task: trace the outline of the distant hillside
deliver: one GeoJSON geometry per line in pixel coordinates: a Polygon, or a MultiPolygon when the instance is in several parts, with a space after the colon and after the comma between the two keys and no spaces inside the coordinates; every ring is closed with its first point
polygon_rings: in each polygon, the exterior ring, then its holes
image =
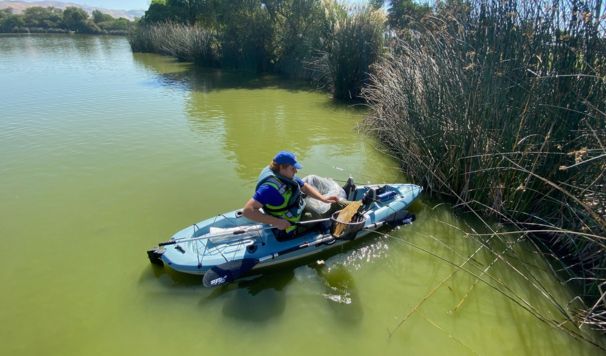
{"type": "Polygon", "coordinates": [[[115,18],[119,18],[121,17],[133,20],[137,17],[142,17],[146,11],[142,10],[117,10],[94,7],[84,6],[74,3],[54,1],[39,1],[35,2],[13,1],[0,0],[0,9],[13,8],[13,13],[18,14],[22,12],[27,8],[32,7],[53,7],[61,9],[65,9],[67,7],[79,7],[91,14],[94,9],[110,15],[115,18]]]}

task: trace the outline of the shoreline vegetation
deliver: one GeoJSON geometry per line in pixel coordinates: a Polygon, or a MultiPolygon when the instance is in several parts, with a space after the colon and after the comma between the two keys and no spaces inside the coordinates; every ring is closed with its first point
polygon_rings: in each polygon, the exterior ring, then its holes
{"type": "Polygon", "coordinates": [[[128,38],[133,51],[161,53],[204,66],[279,74],[284,77],[313,81],[330,92],[335,100],[366,103],[370,113],[360,128],[379,139],[386,153],[396,158],[409,179],[481,220],[497,218],[506,229],[496,231],[487,223],[490,234],[469,233],[495,254],[495,261],[507,262],[490,247],[492,239],[508,242],[512,233],[529,240],[541,251],[559,279],[577,295],[567,305],[561,305],[537,282],[535,294],[548,299],[561,313],[561,320],[537,314],[545,323],[588,341],[575,329],[589,327],[606,333],[606,16],[602,0],[538,0],[534,1],[452,0],[433,3],[432,7],[408,0],[392,1],[386,11],[383,1],[372,1],[365,7],[348,7],[331,0],[241,1],[154,1],[128,38]]]}
{"type": "Polygon", "coordinates": [[[12,8],[9,8],[0,10],[0,33],[51,33],[66,34],[71,33],[105,35],[127,35],[134,24],[134,22],[124,18],[115,18],[98,10],[93,10],[92,15],[90,15],[84,10],[78,7],[68,7],[63,10],[52,7],[35,7],[26,8],[22,14],[14,14],[12,8]]]}
{"type": "Polygon", "coordinates": [[[189,61],[205,66],[261,73],[274,73],[290,79],[310,81],[333,93],[334,99],[348,101],[361,101],[360,93],[364,84],[369,80],[369,66],[377,61],[384,47],[385,40],[384,35],[386,15],[380,8],[382,2],[375,2],[374,6],[349,8],[333,0],[239,1],[166,1],[152,1],[145,15],[129,35],[129,40],[133,51],[159,53],[173,56],[182,61],[189,61]]]}

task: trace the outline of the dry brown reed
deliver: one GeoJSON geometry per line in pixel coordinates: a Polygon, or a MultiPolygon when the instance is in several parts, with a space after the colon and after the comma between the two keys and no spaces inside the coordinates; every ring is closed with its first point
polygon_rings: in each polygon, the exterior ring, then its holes
{"type": "Polygon", "coordinates": [[[561,265],[560,273],[586,303],[587,307],[574,313],[580,313],[579,324],[606,329],[606,299],[604,287],[606,279],[606,48],[602,1],[511,1],[475,0],[465,5],[441,6],[416,29],[391,37],[390,53],[375,66],[370,85],[362,93],[370,105],[370,113],[364,127],[378,137],[392,155],[396,156],[411,179],[428,187],[430,191],[452,198],[457,204],[478,214],[493,215],[526,233],[531,232],[535,242],[556,257],[552,262],[561,265]]]}
{"type": "Polygon", "coordinates": [[[198,26],[194,26],[178,23],[167,22],[151,25],[140,26],[130,32],[128,38],[134,52],[152,52],[172,56],[181,61],[195,62],[207,65],[212,65],[216,63],[218,59],[219,46],[215,32],[198,26]]]}

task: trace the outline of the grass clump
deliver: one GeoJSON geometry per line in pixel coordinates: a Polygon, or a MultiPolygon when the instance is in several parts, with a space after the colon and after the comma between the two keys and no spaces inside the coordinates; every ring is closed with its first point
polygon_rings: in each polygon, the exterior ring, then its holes
{"type": "Polygon", "coordinates": [[[192,26],[184,24],[171,22],[166,22],[150,25],[142,25],[131,31],[128,38],[132,49],[137,52],[149,52],[158,53],[175,57],[179,60],[199,63],[207,65],[215,65],[218,60],[218,46],[216,33],[212,31],[204,29],[198,26],[192,26]]]}

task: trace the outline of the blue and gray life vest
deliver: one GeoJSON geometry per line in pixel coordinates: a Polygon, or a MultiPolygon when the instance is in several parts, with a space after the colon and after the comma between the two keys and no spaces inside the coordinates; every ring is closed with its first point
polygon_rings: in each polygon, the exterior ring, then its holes
{"type": "MultiPolygon", "coordinates": [[[[257,181],[256,189],[265,184],[270,186],[276,189],[284,199],[284,201],[281,205],[277,206],[267,204],[263,206],[264,213],[295,223],[299,221],[302,215],[305,205],[305,201],[302,196],[301,190],[299,185],[296,181],[285,177],[275,173],[267,166],[261,173],[257,181]]],[[[293,225],[286,230],[286,232],[291,232],[297,227],[293,225]]]]}

